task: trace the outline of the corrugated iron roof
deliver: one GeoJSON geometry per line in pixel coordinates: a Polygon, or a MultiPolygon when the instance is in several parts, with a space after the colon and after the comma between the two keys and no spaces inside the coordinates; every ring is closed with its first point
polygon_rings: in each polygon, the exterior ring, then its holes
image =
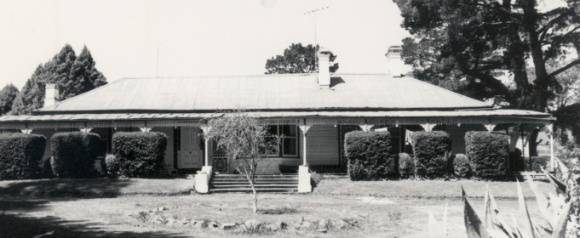
{"type": "Polygon", "coordinates": [[[271,110],[389,110],[489,108],[485,103],[409,77],[393,77],[385,75],[355,74],[338,74],[333,76],[331,88],[321,88],[317,83],[317,74],[294,74],[290,75],[228,76],[214,76],[182,78],[129,78],[119,80],[99,88],[63,101],[54,106],[41,109],[38,113],[45,114],[64,112],[110,112],[161,111],[199,111],[246,110],[266,111],[271,110]]]}

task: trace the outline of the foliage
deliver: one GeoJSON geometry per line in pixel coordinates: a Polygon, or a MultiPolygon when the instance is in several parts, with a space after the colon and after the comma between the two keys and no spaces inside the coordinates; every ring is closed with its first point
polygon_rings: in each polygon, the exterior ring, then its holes
{"type": "Polygon", "coordinates": [[[119,175],[131,177],[150,177],[157,176],[163,167],[163,161],[167,144],[167,137],[164,133],[158,132],[116,132],[112,138],[112,149],[117,161],[115,166],[111,166],[114,162],[109,157],[109,162],[107,170],[110,175],[119,175]],[[115,172],[115,168],[119,168],[115,172]]]}
{"type": "MultiPolygon", "coordinates": [[[[577,65],[559,74],[555,78],[559,86],[554,92],[554,96],[550,102],[550,111],[557,111],[562,108],[570,105],[579,100],[580,94],[580,66],[577,65]]],[[[561,66],[561,62],[559,65],[557,61],[551,61],[547,64],[549,69],[556,69],[561,66]]]]}
{"type": "Polygon", "coordinates": [[[52,154],[51,166],[54,175],[60,178],[79,178],[94,177],[98,175],[98,174],[95,168],[95,161],[97,157],[105,155],[105,145],[100,136],[95,133],[73,132],[60,132],[54,134],[50,139],[52,154]]]}
{"type": "Polygon", "coordinates": [[[412,134],[414,156],[415,162],[415,172],[417,176],[429,178],[443,177],[448,175],[449,156],[451,149],[451,140],[448,134],[442,131],[434,131],[432,132],[416,132],[412,134]]]}
{"type": "Polygon", "coordinates": [[[578,0],[567,1],[568,5],[546,10],[537,8],[537,0],[509,0],[495,1],[491,0],[475,1],[468,0],[456,1],[394,0],[401,11],[403,18],[402,26],[413,35],[403,40],[403,57],[405,62],[414,66],[414,74],[418,78],[479,99],[488,98],[498,95],[508,100],[513,107],[534,109],[544,111],[547,107],[548,102],[560,86],[555,77],[580,63],[580,59],[576,58],[549,70],[546,61],[559,60],[564,56],[575,55],[570,51],[579,50],[580,44],[577,40],[580,36],[580,18],[574,6],[578,4],[578,0]],[[532,68],[536,76],[533,81],[529,80],[526,70],[532,68]],[[506,84],[507,74],[513,74],[513,82],[506,84]],[[528,62],[533,63],[532,67],[527,66],[528,62]]]}
{"type": "Polygon", "coordinates": [[[470,177],[472,173],[469,158],[463,154],[456,154],[454,158],[453,159],[453,167],[454,175],[459,178],[468,178],[470,177]]]}
{"type": "Polygon", "coordinates": [[[12,84],[8,84],[1,90],[0,91],[0,115],[2,115],[6,114],[11,111],[13,103],[15,99],[19,93],[18,89],[12,84]]]}
{"type": "Polygon", "coordinates": [[[26,82],[20,93],[16,98],[12,107],[12,114],[29,114],[34,110],[40,108],[44,105],[45,88],[45,84],[50,83],[56,84],[59,93],[56,100],[62,100],[93,89],[102,85],[106,84],[106,78],[95,68],[95,63],[88,49],[85,46],[78,58],[71,46],[67,44],[49,61],[38,66],[33,74],[26,82]]]}
{"type": "Polygon", "coordinates": [[[272,146],[265,138],[267,134],[265,127],[259,124],[257,120],[247,116],[241,112],[235,112],[222,117],[213,119],[208,122],[209,127],[208,136],[216,141],[218,148],[223,150],[231,161],[237,161],[237,165],[236,170],[245,176],[249,183],[252,190],[253,198],[253,212],[257,214],[258,206],[257,192],[255,188],[256,176],[257,169],[265,151],[270,150],[272,146]]]}
{"type": "MultiPolygon", "coordinates": [[[[318,71],[317,58],[317,53],[319,49],[319,46],[308,45],[304,46],[300,43],[293,43],[286,49],[285,49],[282,55],[277,55],[271,58],[266,61],[266,74],[274,74],[297,73],[310,73],[318,71]]],[[[338,63],[333,63],[330,68],[331,73],[337,71],[339,66],[338,63]]],[[[334,62],[337,56],[331,53],[330,56],[330,62],[334,62]]]]}
{"type": "Polygon", "coordinates": [[[464,206],[464,220],[468,238],[497,237],[512,237],[516,238],[533,237],[541,238],[546,237],[555,237],[560,238],[571,237],[575,237],[574,233],[569,234],[567,229],[573,201],[571,200],[572,190],[565,185],[567,180],[560,181],[550,174],[544,171],[544,173],[552,186],[552,192],[546,193],[538,188],[532,178],[527,179],[529,186],[536,196],[536,200],[540,213],[543,217],[544,222],[541,223],[531,218],[526,201],[523,196],[522,189],[518,181],[517,188],[519,208],[517,217],[518,223],[512,224],[507,223],[504,215],[498,208],[491,192],[487,192],[484,203],[484,217],[481,219],[468,200],[465,191],[462,191],[464,206]]]}
{"type": "Polygon", "coordinates": [[[393,151],[390,133],[387,131],[375,132],[354,131],[346,133],[345,137],[345,155],[348,160],[348,171],[351,180],[373,180],[396,177],[397,173],[397,164],[396,162],[397,156],[393,151]]]}
{"type": "Polygon", "coordinates": [[[466,153],[471,162],[471,165],[475,176],[485,178],[491,178],[505,176],[507,171],[507,164],[509,157],[509,137],[508,135],[484,131],[470,131],[465,134],[466,153]]]}
{"type": "Polygon", "coordinates": [[[4,134],[0,134],[0,179],[27,179],[36,178],[41,175],[41,168],[40,163],[46,147],[46,138],[41,135],[14,133],[8,133],[4,134]]]}
{"type": "Polygon", "coordinates": [[[63,100],[94,89],[107,83],[104,75],[95,68],[95,62],[89,50],[85,45],[79,55],[73,63],[70,70],[67,80],[62,80],[58,81],[57,88],[60,88],[59,96],[59,100],[63,100]]]}
{"type": "Polygon", "coordinates": [[[123,175],[123,173],[121,170],[121,165],[119,159],[113,154],[107,154],[105,157],[105,172],[108,177],[115,178],[119,177],[123,175]]]}
{"type": "Polygon", "coordinates": [[[529,164],[531,171],[537,172],[541,172],[543,168],[544,169],[547,169],[549,165],[550,159],[550,157],[548,156],[531,156],[530,159],[529,164]]]}
{"type": "MultiPolygon", "coordinates": [[[[580,103],[576,103],[561,108],[553,114],[557,118],[556,121],[555,126],[564,130],[570,130],[573,136],[576,137],[576,143],[580,143],[580,103]]],[[[569,142],[572,138],[561,138],[563,143],[569,142]]],[[[561,135],[564,136],[565,134],[561,135]]]]}
{"type": "Polygon", "coordinates": [[[415,175],[415,162],[413,158],[413,157],[406,153],[399,153],[399,173],[402,179],[403,178],[407,178],[414,177],[415,175]]]}

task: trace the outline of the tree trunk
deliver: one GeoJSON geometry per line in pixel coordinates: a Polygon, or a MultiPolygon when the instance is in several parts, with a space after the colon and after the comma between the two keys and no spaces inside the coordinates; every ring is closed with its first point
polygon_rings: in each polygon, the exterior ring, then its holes
{"type": "Polygon", "coordinates": [[[537,1],[533,0],[523,0],[519,1],[522,6],[524,14],[524,26],[529,38],[529,45],[535,69],[536,78],[534,82],[535,90],[535,109],[541,111],[547,111],[547,103],[549,95],[548,93],[548,89],[550,82],[546,68],[542,48],[537,31],[536,32],[537,26],[539,20],[537,10],[535,7],[537,1]]]}
{"type": "Polygon", "coordinates": [[[257,214],[258,212],[258,203],[257,192],[255,188],[253,183],[251,183],[251,187],[253,195],[253,210],[254,214],[257,214]]]}
{"type": "MultiPolygon", "coordinates": [[[[530,85],[527,74],[525,58],[525,44],[521,40],[519,33],[518,25],[514,23],[509,23],[509,36],[508,55],[512,72],[514,73],[514,80],[516,84],[517,92],[511,99],[512,105],[521,108],[530,107],[530,85]]],[[[506,12],[511,13],[512,9],[512,0],[503,0],[502,6],[506,12]]]]}

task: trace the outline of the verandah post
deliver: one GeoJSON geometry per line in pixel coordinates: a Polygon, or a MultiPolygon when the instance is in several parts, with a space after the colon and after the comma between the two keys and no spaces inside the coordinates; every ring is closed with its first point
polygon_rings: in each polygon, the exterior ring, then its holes
{"type": "Polygon", "coordinates": [[[550,124],[545,127],[548,129],[549,136],[550,150],[550,169],[551,171],[555,171],[556,164],[555,161],[554,145],[553,130],[553,124],[550,124]]]}
{"type": "Polygon", "coordinates": [[[307,134],[309,130],[311,127],[311,125],[299,125],[299,129],[301,130],[302,135],[302,139],[303,143],[302,150],[303,163],[302,164],[303,166],[307,166],[307,134]]]}
{"type": "Polygon", "coordinates": [[[209,136],[209,132],[211,129],[211,127],[207,125],[204,125],[199,128],[201,129],[203,133],[204,147],[204,166],[209,166],[209,140],[210,140],[209,136]]]}
{"type": "Polygon", "coordinates": [[[303,161],[301,166],[299,166],[298,175],[298,193],[308,193],[312,191],[312,187],[310,181],[311,181],[311,177],[308,166],[307,157],[307,134],[312,125],[303,124],[298,126],[301,131],[303,143],[302,150],[303,161]]]}

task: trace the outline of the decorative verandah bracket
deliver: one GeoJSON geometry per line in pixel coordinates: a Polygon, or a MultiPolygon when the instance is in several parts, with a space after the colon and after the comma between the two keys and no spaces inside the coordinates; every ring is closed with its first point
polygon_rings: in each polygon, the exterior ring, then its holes
{"type": "Polygon", "coordinates": [[[488,132],[493,132],[496,126],[496,124],[484,124],[484,126],[488,132]]]}
{"type": "Polygon", "coordinates": [[[84,128],[80,128],[80,131],[83,133],[90,133],[93,129],[94,128],[85,127],[84,128]]]}
{"type": "Polygon", "coordinates": [[[26,134],[31,134],[32,130],[32,129],[27,128],[25,129],[20,129],[21,133],[26,134]]]}
{"type": "Polygon", "coordinates": [[[362,131],[367,132],[371,131],[374,126],[373,124],[362,124],[358,126],[360,127],[362,131]]]}
{"type": "Polygon", "coordinates": [[[302,136],[303,145],[302,147],[303,159],[303,163],[300,167],[299,165],[298,176],[298,192],[301,193],[308,193],[312,191],[311,179],[311,175],[309,172],[309,168],[307,162],[307,135],[312,125],[308,125],[304,124],[298,126],[301,132],[302,136]]]}
{"type": "Polygon", "coordinates": [[[424,123],[426,124],[420,124],[420,126],[425,130],[423,131],[430,132],[431,132],[436,125],[437,124],[424,123]]]}

